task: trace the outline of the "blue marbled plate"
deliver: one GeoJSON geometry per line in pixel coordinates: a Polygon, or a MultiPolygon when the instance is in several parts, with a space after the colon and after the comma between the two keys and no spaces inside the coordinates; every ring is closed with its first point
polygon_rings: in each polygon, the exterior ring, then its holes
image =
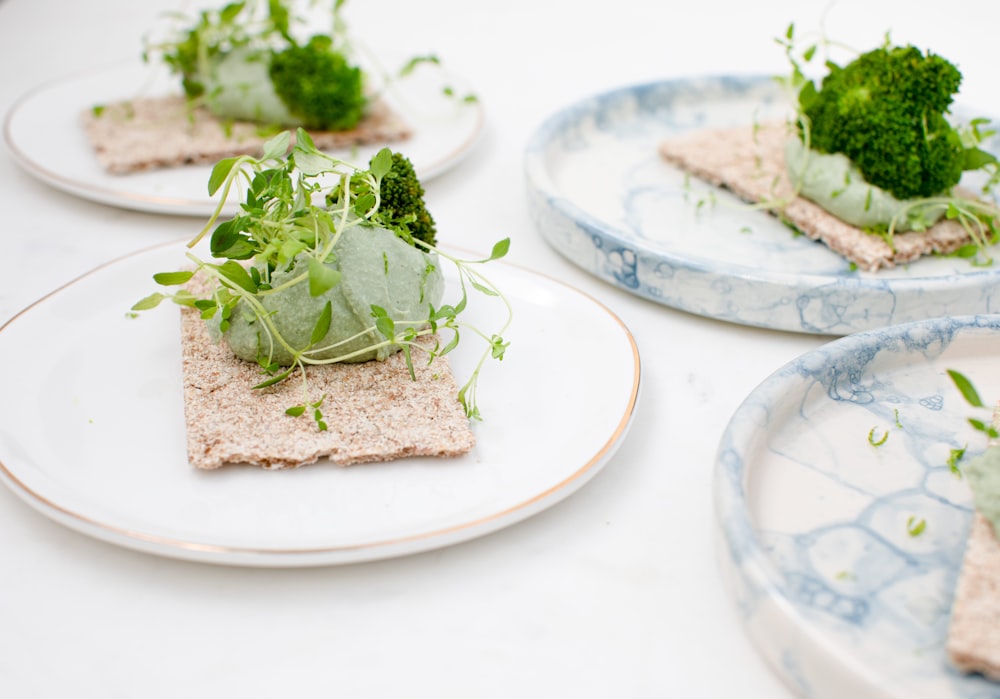
{"type": "Polygon", "coordinates": [[[1000,697],[1000,686],[953,671],[944,651],[952,601],[972,513],[968,486],[948,465],[950,450],[968,446],[966,458],[985,449],[985,437],[970,428],[966,418],[976,416],[946,375],[946,369],[956,369],[970,377],[987,403],[1000,396],[1000,316],[967,316],[914,322],[834,340],[785,366],[755,389],[733,416],[719,446],[715,475],[715,498],[720,534],[720,565],[749,633],[768,662],[802,696],[817,699],[1000,697]],[[909,530],[923,520],[926,529],[914,537],[909,530]]]}
{"type": "Polygon", "coordinates": [[[796,332],[838,335],[932,317],[992,312],[1000,306],[1000,265],[985,269],[956,258],[925,258],[910,266],[875,274],[853,271],[845,260],[819,243],[796,236],[767,213],[755,211],[717,189],[717,202],[709,208],[696,205],[710,187],[690,180],[659,157],[656,149],[660,139],[689,130],[740,125],[789,113],[785,98],[773,80],[763,77],[712,77],[660,82],[623,88],[584,100],[548,118],[531,138],[524,155],[530,212],[542,237],[562,254],[588,272],[627,291],[677,309],[730,322],[796,332]]]}

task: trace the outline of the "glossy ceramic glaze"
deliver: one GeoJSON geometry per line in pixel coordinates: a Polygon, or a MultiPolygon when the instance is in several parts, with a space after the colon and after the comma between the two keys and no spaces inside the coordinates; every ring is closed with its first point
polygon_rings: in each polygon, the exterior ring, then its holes
{"type": "Polygon", "coordinates": [[[748,633],[772,666],[800,696],[811,698],[972,698],[997,696],[996,685],[953,671],[943,650],[972,511],[969,488],[948,462],[953,450],[967,448],[966,458],[985,449],[985,437],[967,424],[967,417],[987,418],[966,403],[945,371],[955,368],[971,379],[986,402],[1000,396],[1000,374],[995,359],[1000,349],[1000,317],[971,316],[918,322],[858,334],[826,344],[783,367],[754,390],[733,416],[719,446],[715,474],[715,499],[721,545],[719,561],[748,633]]]}
{"type": "Polygon", "coordinates": [[[660,158],[656,148],[662,139],[699,129],[745,125],[786,117],[790,113],[787,98],[773,79],[766,77],[710,77],[664,81],[621,88],[579,102],[550,117],[538,128],[526,148],[525,163],[530,211],[538,230],[549,244],[583,269],[610,284],[669,307],[729,322],[804,333],[837,335],[945,315],[993,312],[1000,303],[1000,267],[981,268],[957,258],[926,258],[905,267],[874,273],[861,273],[823,245],[795,234],[773,217],[689,177],[660,158]]]}

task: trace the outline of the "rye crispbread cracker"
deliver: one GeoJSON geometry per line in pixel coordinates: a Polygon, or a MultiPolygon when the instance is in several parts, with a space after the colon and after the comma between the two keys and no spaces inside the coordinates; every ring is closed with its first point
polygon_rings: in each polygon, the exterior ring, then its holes
{"type": "MultiPolygon", "coordinates": [[[[949,658],[956,668],[967,673],[980,673],[994,680],[1000,680],[1000,542],[990,521],[978,511],[974,513],[953,602],[946,647],[949,658]]],[[[993,409],[992,427],[1000,429],[1000,402],[993,409]]],[[[987,444],[995,448],[1000,441],[992,437],[987,444]]]]}
{"type": "Polygon", "coordinates": [[[995,680],[1000,680],[1000,543],[989,521],[977,511],[974,515],[955,595],[946,647],[949,658],[956,668],[967,673],[980,673],[995,680]]]}
{"type": "Polygon", "coordinates": [[[881,236],[868,233],[836,217],[809,200],[795,196],[785,168],[784,145],[789,136],[787,124],[772,123],[763,125],[701,130],[662,141],[659,146],[660,155],[671,163],[712,185],[727,188],[743,200],[754,203],[776,203],[769,211],[786,220],[811,239],[820,241],[865,271],[894,267],[933,253],[947,254],[973,241],[959,222],[943,219],[924,232],[895,233],[891,247],[881,236]]]}
{"type": "MultiPolygon", "coordinates": [[[[253,123],[220,120],[203,107],[190,107],[183,95],[153,98],[144,98],[107,104],[98,113],[89,109],[81,115],[85,131],[99,162],[111,174],[122,174],[194,164],[213,164],[221,159],[245,154],[260,155],[263,144],[274,134],[262,132],[259,125],[253,123]]],[[[412,135],[410,127],[384,101],[376,100],[369,105],[367,113],[354,129],[341,131],[309,131],[318,149],[330,150],[375,143],[389,143],[405,140],[412,135]]]]}
{"type": "Polygon", "coordinates": [[[401,351],[386,360],[352,364],[336,364],[308,367],[307,374],[312,401],[325,394],[322,410],[329,429],[320,432],[309,414],[290,418],[284,410],[303,401],[302,384],[297,375],[273,387],[255,391],[251,387],[265,379],[258,365],[239,359],[222,343],[213,342],[198,312],[184,308],[181,313],[182,362],[188,457],[192,466],[210,470],[228,464],[252,464],[268,469],[291,468],[315,462],[323,456],[338,466],[416,456],[450,457],[467,453],[475,445],[475,437],[457,395],[458,388],[446,356],[437,358],[428,366],[426,353],[416,348],[412,353],[416,380],[411,379],[401,351]]]}

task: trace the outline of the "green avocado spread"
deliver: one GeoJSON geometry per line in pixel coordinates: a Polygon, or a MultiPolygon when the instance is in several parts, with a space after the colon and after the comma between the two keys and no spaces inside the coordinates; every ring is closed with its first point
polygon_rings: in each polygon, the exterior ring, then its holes
{"type": "MultiPolygon", "coordinates": [[[[791,138],[786,142],[785,151],[786,166],[790,180],[801,196],[814,202],[838,218],[859,228],[868,229],[887,226],[898,216],[894,230],[901,232],[913,229],[913,223],[904,211],[914,200],[900,200],[884,190],[867,182],[850,160],[845,155],[838,153],[821,153],[807,148],[799,138],[791,138]]],[[[929,217],[925,209],[919,212],[921,226],[929,226],[944,214],[943,208],[929,217]]]]}
{"type": "MultiPolygon", "coordinates": [[[[340,272],[340,281],[328,291],[318,296],[311,296],[308,281],[303,281],[278,290],[285,283],[306,273],[306,261],[299,255],[289,267],[272,271],[270,282],[275,291],[260,293],[257,298],[269,314],[278,332],[294,349],[301,350],[309,346],[311,334],[327,302],[331,303],[332,315],[329,332],[311,348],[310,357],[354,362],[384,359],[399,350],[399,346],[386,343],[387,339],[373,326],[372,305],[382,307],[397,325],[409,323],[422,326],[432,306],[438,307],[444,292],[444,280],[435,255],[421,251],[398,238],[393,232],[382,228],[356,226],[343,230],[326,265],[340,272]]],[[[291,353],[274,340],[256,315],[241,301],[230,317],[230,326],[223,335],[235,355],[253,362],[263,355],[284,366],[290,365],[294,359],[291,353]]],[[[218,333],[217,320],[212,330],[218,333]]]]}
{"type": "Polygon", "coordinates": [[[993,446],[964,464],[962,471],[972,490],[976,510],[989,520],[996,532],[1000,532],[1000,446],[993,446]]]}
{"type": "Polygon", "coordinates": [[[240,47],[221,55],[211,62],[208,74],[199,76],[204,85],[205,104],[212,113],[223,118],[277,125],[295,125],[301,121],[295,118],[275,91],[269,74],[271,50],[240,47]]]}

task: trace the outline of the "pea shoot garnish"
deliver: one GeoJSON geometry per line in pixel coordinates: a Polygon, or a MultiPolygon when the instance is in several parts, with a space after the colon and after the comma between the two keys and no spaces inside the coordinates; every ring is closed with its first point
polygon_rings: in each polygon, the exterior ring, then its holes
{"type": "Polygon", "coordinates": [[[380,361],[399,351],[414,378],[415,347],[427,352],[429,362],[453,351],[466,331],[480,338],[487,345],[458,396],[468,418],[481,419],[475,395],[479,376],[487,359],[502,360],[509,343],[502,338],[512,319],[512,308],[502,292],[479,271],[484,264],[506,256],[510,239],[499,240],[485,259],[462,260],[437,248],[435,223],[423,203],[423,190],[408,159],[386,148],[378,152],[364,168],[318,150],[305,130],[298,129],[292,146],[290,132],[283,132],[268,141],[260,158],[248,155],[220,160],[210,174],[208,189],[219,200],[209,220],[187,245],[188,269],[155,274],[154,281],[165,288],[135,303],[133,311],[151,310],[166,299],[199,312],[214,337],[224,339],[237,356],[260,365],[263,379],[253,388],[261,390],[299,374],[303,387],[303,402],[286,409],[289,416],[310,415],[320,430],[326,429],[322,411],[324,396],[310,396],[306,367],[340,362],[380,361]],[[470,289],[501,303],[506,311],[501,327],[490,333],[464,322],[470,289]],[[443,303],[442,259],[453,263],[458,273],[460,297],[456,304],[443,303]],[[226,200],[239,187],[245,188],[245,198],[234,217],[221,221],[226,200]],[[212,260],[202,258],[193,249],[207,237],[212,260]]]}
{"type": "MultiPolygon", "coordinates": [[[[178,26],[163,39],[147,40],[142,59],[148,62],[159,60],[178,78],[190,106],[203,106],[220,118],[250,121],[275,128],[301,126],[313,130],[340,131],[353,129],[364,119],[367,108],[392,84],[411,75],[421,65],[441,67],[441,61],[434,55],[412,56],[395,72],[382,68],[377,57],[350,33],[342,11],[347,0],[304,1],[298,0],[238,0],[200,11],[195,17],[175,14],[178,26]],[[316,17],[329,25],[326,30],[315,34],[309,16],[319,8],[323,10],[316,17]]],[[[443,94],[459,103],[476,102],[476,95],[460,95],[447,84],[441,88],[443,94]]]]}

